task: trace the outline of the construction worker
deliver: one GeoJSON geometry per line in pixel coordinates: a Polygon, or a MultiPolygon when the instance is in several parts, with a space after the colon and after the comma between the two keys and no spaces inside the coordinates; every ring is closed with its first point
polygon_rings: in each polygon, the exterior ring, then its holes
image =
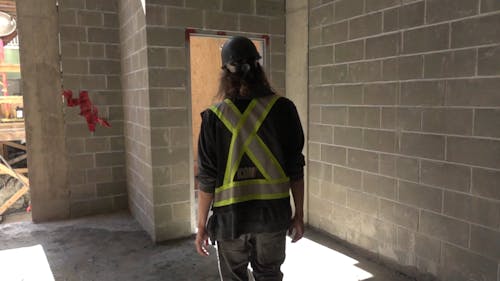
{"type": "Polygon", "coordinates": [[[285,259],[285,246],[287,230],[294,243],[302,238],[304,232],[303,211],[304,186],[303,179],[304,158],[302,153],[304,137],[299,117],[294,104],[289,99],[279,96],[273,91],[259,62],[261,57],[252,41],[245,37],[233,37],[224,44],[221,51],[222,63],[222,75],[220,80],[219,95],[224,100],[201,113],[202,121],[198,146],[198,173],[197,178],[199,182],[198,205],[198,230],[195,242],[198,253],[203,256],[209,255],[206,247],[209,236],[212,241],[216,241],[220,275],[222,280],[248,280],[250,273],[257,281],[272,280],[282,280],[283,276],[280,267],[285,259]],[[295,213],[292,217],[290,189],[294,200],[295,213]],[[214,212],[207,223],[210,208],[214,212]],[[246,271],[250,262],[253,272],[246,271]]]}

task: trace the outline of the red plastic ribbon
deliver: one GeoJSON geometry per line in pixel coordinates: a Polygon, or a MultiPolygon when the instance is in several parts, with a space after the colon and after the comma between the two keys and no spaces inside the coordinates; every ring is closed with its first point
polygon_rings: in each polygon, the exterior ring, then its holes
{"type": "Polygon", "coordinates": [[[98,114],[98,110],[91,102],[88,95],[88,91],[81,91],[79,94],[79,98],[73,98],[73,94],[71,90],[64,90],[63,95],[66,99],[67,104],[69,107],[80,106],[80,115],[85,117],[86,121],[87,121],[88,127],[91,132],[95,132],[96,123],[104,127],[112,127],[106,120],[99,117],[98,114]]]}

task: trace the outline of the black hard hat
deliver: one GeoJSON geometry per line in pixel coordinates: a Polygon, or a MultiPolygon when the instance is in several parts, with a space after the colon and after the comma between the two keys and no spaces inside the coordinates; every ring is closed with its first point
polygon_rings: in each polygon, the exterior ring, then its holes
{"type": "Polygon", "coordinates": [[[225,42],[222,48],[221,52],[222,64],[223,66],[229,63],[234,62],[245,60],[248,61],[252,61],[259,60],[261,57],[252,41],[246,37],[240,36],[235,36],[225,42]]]}

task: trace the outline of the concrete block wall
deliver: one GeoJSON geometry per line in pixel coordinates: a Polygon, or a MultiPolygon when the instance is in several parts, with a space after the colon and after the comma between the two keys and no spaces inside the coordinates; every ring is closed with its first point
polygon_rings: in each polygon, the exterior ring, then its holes
{"type": "Polygon", "coordinates": [[[61,46],[61,63],[63,88],[72,90],[77,97],[79,90],[88,90],[91,101],[97,106],[100,115],[106,118],[111,124],[111,129],[98,126],[94,134],[90,133],[84,118],[80,116],[78,107],[69,108],[64,105],[66,140],[69,164],[68,181],[70,192],[70,212],[72,217],[111,212],[127,208],[123,127],[123,103],[120,76],[120,48],[117,1],[83,0],[79,1],[63,0],[59,2],[59,26],[61,46]]]}
{"type": "MultiPolygon", "coordinates": [[[[189,87],[188,42],[186,38],[186,28],[194,29],[198,32],[214,34],[218,31],[226,32],[230,35],[234,34],[255,35],[269,35],[270,39],[267,47],[267,71],[273,86],[284,95],[284,77],[285,65],[284,32],[285,18],[284,1],[259,0],[255,1],[214,0],[208,1],[173,1],[147,0],[146,4],[147,44],[147,53],[149,85],[149,99],[151,134],[151,147],[153,178],[155,237],[156,241],[189,235],[194,230],[195,220],[192,206],[193,202],[191,140],[191,109],[189,87]]],[[[217,93],[206,93],[211,96],[217,93]]]]}
{"type": "Polygon", "coordinates": [[[122,80],[124,115],[124,130],[126,151],[127,175],[127,187],[129,198],[129,208],[134,217],[151,236],[155,237],[154,216],[154,198],[152,176],[151,145],[149,95],[147,49],[146,34],[146,18],[141,1],[131,0],[127,1],[119,1],[119,14],[122,67],[122,80]]]}
{"type": "Polygon", "coordinates": [[[384,0],[351,0],[323,1],[310,1],[309,18],[309,221],[312,225],[379,255],[444,280],[500,280],[500,42],[500,6],[496,0],[418,0],[414,1],[384,0]]]}

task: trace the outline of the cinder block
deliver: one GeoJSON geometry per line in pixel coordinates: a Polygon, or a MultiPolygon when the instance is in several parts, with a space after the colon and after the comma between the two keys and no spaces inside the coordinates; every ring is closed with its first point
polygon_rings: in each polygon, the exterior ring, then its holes
{"type": "Polygon", "coordinates": [[[343,186],[337,185],[330,182],[321,182],[321,194],[320,192],[321,198],[322,198],[330,202],[334,202],[334,203],[346,206],[347,190],[347,188],[343,186]]]}
{"type": "Polygon", "coordinates": [[[315,123],[320,123],[321,121],[320,106],[310,105],[309,116],[308,116],[310,123],[310,124],[315,123]]]}
{"type": "Polygon", "coordinates": [[[383,60],[383,68],[382,72],[383,80],[404,80],[422,78],[423,76],[423,55],[417,55],[415,56],[410,56],[400,57],[383,60]]]}
{"type": "MultiPolygon", "coordinates": [[[[437,159],[444,160],[445,152],[445,137],[438,135],[419,134],[411,133],[403,133],[400,135],[399,146],[399,152],[405,155],[416,156],[426,158],[437,159]]],[[[450,147],[448,145],[448,151],[450,151],[450,147]]],[[[450,156],[449,152],[447,155],[450,156]]]]}
{"type": "Polygon", "coordinates": [[[373,237],[378,241],[383,243],[390,247],[397,245],[397,232],[395,224],[388,223],[373,217],[369,215],[363,215],[362,213],[361,220],[361,233],[369,237],[373,237]]]}
{"type": "Polygon", "coordinates": [[[173,128],[169,128],[170,134],[169,132],[170,143],[174,146],[179,147],[183,147],[188,146],[188,144],[185,140],[191,137],[191,133],[192,133],[189,127],[171,127],[173,128]]]}
{"type": "Polygon", "coordinates": [[[332,206],[331,202],[329,202],[320,197],[312,196],[310,198],[310,214],[314,217],[318,217],[318,222],[320,219],[328,218],[329,220],[330,215],[332,212],[332,206]]]}
{"type": "Polygon", "coordinates": [[[202,10],[196,9],[180,8],[172,7],[168,7],[166,11],[166,21],[168,26],[175,27],[182,27],[182,28],[186,27],[197,28],[202,27],[202,22],[203,18],[202,14],[202,10]]]}
{"type": "Polygon", "coordinates": [[[191,212],[191,207],[190,202],[182,202],[184,203],[173,204],[172,209],[173,207],[173,219],[177,221],[188,221],[190,220],[191,212]]]}
{"type": "Polygon", "coordinates": [[[102,12],[92,11],[78,10],[78,14],[77,17],[78,21],[78,25],[85,26],[102,26],[103,24],[103,14],[102,12]]]}
{"type": "MultiPolygon", "coordinates": [[[[376,14],[371,14],[350,20],[349,29],[349,38],[352,39],[363,37],[380,33],[382,32],[382,13],[374,13],[376,14]]],[[[354,4],[361,1],[355,0],[350,0],[347,2],[351,2],[354,4]]],[[[336,18],[337,16],[338,8],[336,11],[336,18]]],[[[336,3],[342,3],[341,1],[336,3]]]]}
{"type": "Polygon", "coordinates": [[[126,194],[127,189],[126,188],[126,182],[122,181],[120,182],[103,183],[99,183],[96,185],[97,195],[100,196],[122,195],[126,194]]]}
{"type": "Polygon", "coordinates": [[[333,46],[324,46],[322,47],[314,48],[309,50],[309,62],[311,66],[318,65],[332,64],[333,62],[333,46]]]}
{"type": "Polygon", "coordinates": [[[385,107],[381,108],[381,128],[386,129],[395,129],[396,127],[396,108],[390,107],[385,107]]]}
{"type": "Polygon", "coordinates": [[[89,138],[85,139],[85,151],[88,152],[102,152],[106,151],[110,149],[110,145],[109,140],[108,138],[98,137],[100,138],[89,138]]]}
{"type": "MultiPolygon", "coordinates": [[[[119,75],[107,75],[106,78],[106,84],[105,88],[109,90],[114,90],[116,91],[121,89],[121,76],[119,75]]],[[[119,119],[121,120],[124,118],[116,118],[115,116],[115,119],[119,119]]],[[[123,114],[120,115],[123,117],[123,114]]]]}
{"type": "Polygon", "coordinates": [[[363,191],[381,197],[389,199],[396,199],[397,188],[396,185],[396,181],[394,178],[364,173],[363,176],[363,191]]]}
{"type": "Polygon", "coordinates": [[[500,106],[500,95],[498,95],[498,90],[500,87],[500,79],[494,78],[489,79],[475,79],[453,80],[446,81],[446,105],[453,106],[484,106],[489,107],[500,106]]]}
{"type": "Polygon", "coordinates": [[[172,170],[170,167],[166,166],[162,166],[158,167],[154,167],[152,168],[153,178],[153,184],[159,186],[165,186],[171,184],[172,184],[172,170]]]}
{"type": "Polygon", "coordinates": [[[432,51],[438,50],[447,49],[449,44],[449,27],[447,23],[439,25],[410,30],[403,33],[403,53],[412,53],[432,51]]]}
{"type": "Polygon", "coordinates": [[[366,12],[377,11],[375,10],[385,9],[394,6],[396,6],[401,3],[400,2],[399,0],[372,0],[366,2],[366,8],[365,6],[366,12]]]}
{"type": "MultiPolygon", "coordinates": [[[[285,27],[286,23],[284,15],[280,17],[273,17],[269,18],[269,32],[271,35],[284,36],[285,32],[285,27]]],[[[275,51],[273,50],[272,50],[273,52],[275,51]]]]}
{"type": "Polygon", "coordinates": [[[352,230],[360,231],[361,225],[361,214],[359,211],[347,208],[342,206],[336,205],[335,205],[333,209],[332,216],[332,221],[341,225],[345,228],[352,230]]]}
{"type": "Polygon", "coordinates": [[[415,236],[415,253],[417,256],[425,258],[435,262],[440,262],[441,254],[441,246],[442,242],[424,235],[417,233],[415,236]]]}
{"type": "Polygon", "coordinates": [[[363,62],[354,63],[349,65],[349,81],[354,83],[359,82],[365,82],[380,81],[382,77],[381,68],[381,61],[367,61],[363,62]]]}
{"type": "Polygon", "coordinates": [[[238,0],[222,0],[222,9],[224,12],[228,12],[246,14],[254,14],[255,10],[254,1],[238,0]]]}
{"type": "Polygon", "coordinates": [[[94,154],[80,154],[76,155],[70,155],[69,158],[69,170],[77,170],[90,168],[94,168],[94,154]]]}
{"type": "Polygon", "coordinates": [[[478,139],[454,137],[448,137],[447,142],[447,160],[449,161],[469,164],[498,169],[500,166],[500,141],[485,139],[478,139]]]}
{"type": "Polygon", "coordinates": [[[271,54],[271,69],[275,70],[276,71],[285,71],[286,65],[285,55],[283,54],[271,54]]]}
{"type": "Polygon", "coordinates": [[[347,193],[347,207],[356,210],[360,211],[367,214],[373,215],[377,215],[378,209],[378,198],[372,195],[354,190],[349,189],[347,193]]]}
{"type": "Polygon", "coordinates": [[[321,160],[322,160],[328,163],[336,164],[341,165],[345,165],[346,163],[346,149],[341,147],[334,146],[328,145],[321,145],[321,160]]]}
{"type": "Polygon", "coordinates": [[[352,41],[345,43],[336,44],[335,47],[335,53],[334,57],[336,63],[355,61],[363,59],[364,53],[364,40],[360,40],[356,41],[352,41]]]}
{"type": "Polygon", "coordinates": [[[497,277],[498,264],[496,260],[487,258],[455,246],[445,243],[443,246],[443,252],[442,254],[443,258],[442,262],[443,266],[443,273],[445,280],[456,280],[465,276],[477,276],[484,280],[495,280],[497,277]]]}
{"type": "Polygon", "coordinates": [[[500,259],[500,232],[478,226],[472,225],[471,228],[471,243],[470,248],[477,253],[481,253],[486,256],[490,258],[496,259],[500,259]]]}
{"type": "Polygon", "coordinates": [[[360,0],[344,0],[340,1],[336,1],[335,4],[335,20],[338,21],[356,16],[362,14],[363,12],[364,1],[360,0]]]}
{"type": "Polygon", "coordinates": [[[85,144],[85,139],[83,138],[66,138],[66,143],[69,155],[70,154],[75,154],[84,153],[85,151],[84,142],[85,144]]]}
{"type": "Polygon", "coordinates": [[[87,41],[87,34],[85,30],[85,27],[81,26],[61,26],[59,31],[61,35],[61,41],[64,42],[78,42],[87,41]]]}
{"type": "Polygon", "coordinates": [[[404,181],[399,181],[399,198],[400,202],[413,206],[421,208],[438,212],[441,212],[442,206],[443,191],[440,189],[429,187],[422,185],[404,181]]]}
{"type": "Polygon", "coordinates": [[[500,25],[500,14],[495,14],[493,15],[487,16],[463,20],[452,23],[451,28],[451,47],[455,48],[488,44],[500,42],[500,29],[496,28],[500,25]]]}
{"type": "Polygon", "coordinates": [[[186,145],[185,147],[165,148],[153,148],[151,152],[153,165],[159,165],[157,166],[166,165],[175,165],[189,158],[189,147],[186,145]]]}
{"type": "Polygon", "coordinates": [[[310,141],[309,141],[307,146],[308,150],[309,157],[312,161],[313,160],[319,161],[321,156],[321,145],[318,143],[314,143],[310,141]]]}
{"type": "Polygon", "coordinates": [[[77,0],[67,0],[65,1],[61,1],[61,3],[59,3],[61,8],[61,10],[70,9],[81,9],[85,8],[85,1],[77,0]]]}
{"type": "Polygon", "coordinates": [[[430,78],[457,77],[474,76],[476,65],[476,50],[463,50],[461,51],[457,51],[440,53],[428,54],[424,56],[424,78],[430,78]]]}
{"type": "MultiPolygon", "coordinates": [[[[310,161],[308,162],[309,168],[309,175],[310,177],[325,181],[331,182],[332,180],[332,166],[330,165],[321,163],[321,162],[310,161]]],[[[323,150],[322,153],[322,159],[324,162],[323,157],[323,150]]]]}
{"type": "Polygon", "coordinates": [[[84,43],[80,43],[78,49],[79,57],[86,59],[91,58],[104,58],[105,56],[105,50],[104,48],[105,44],[98,43],[98,44],[93,43],[91,44],[84,43]]]}
{"type": "MultiPolygon", "coordinates": [[[[348,39],[348,23],[349,22],[345,21],[343,22],[329,25],[321,28],[321,33],[322,43],[325,44],[336,43],[344,41],[348,39]]],[[[311,32],[310,35],[308,36],[311,36],[311,32]]]]}
{"type": "MultiPolygon", "coordinates": [[[[396,136],[395,132],[389,131],[371,130],[365,129],[363,136],[363,147],[369,150],[372,150],[386,152],[395,152],[396,148],[396,136]]],[[[335,142],[337,137],[334,137],[335,142]]]]}
{"type": "Polygon", "coordinates": [[[309,136],[311,141],[329,144],[333,144],[333,126],[315,124],[311,124],[309,128],[309,136]]]}
{"type": "Polygon", "coordinates": [[[184,46],[185,42],[185,35],[183,29],[179,29],[159,27],[147,27],[147,38],[148,44],[158,46],[184,46]]]}
{"type": "Polygon", "coordinates": [[[500,227],[500,203],[497,201],[493,201],[458,193],[445,191],[444,200],[444,214],[492,228],[496,229],[500,227]]]}
{"type": "Polygon", "coordinates": [[[85,0],[85,6],[87,10],[105,11],[112,12],[117,12],[118,10],[118,1],[114,0],[109,1],[91,0],[85,0]]]}
{"type": "Polygon", "coordinates": [[[71,124],[66,124],[66,137],[71,138],[78,138],[87,137],[91,134],[88,132],[88,128],[86,124],[82,123],[73,123],[71,124]]]}
{"type": "Polygon", "coordinates": [[[325,107],[321,107],[321,120],[323,124],[345,125],[347,121],[347,107],[329,106],[328,107],[324,106],[325,107]]]}
{"type": "Polygon", "coordinates": [[[349,242],[359,246],[366,249],[379,249],[379,242],[375,239],[373,237],[367,236],[359,232],[354,231],[350,230],[346,230],[346,240],[349,242]]]}
{"type": "Polygon", "coordinates": [[[318,26],[318,27],[311,28],[313,27],[309,27],[308,33],[308,37],[309,47],[317,47],[322,44],[323,39],[322,38],[322,31],[324,34],[324,29],[318,26]]]}
{"type": "Polygon", "coordinates": [[[477,168],[472,168],[472,188],[471,192],[474,194],[489,198],[500,200],[500,188],[498,188],[498,184],[500,181],[500,171],[489,170],[477,168]]]}
{"type": "Polygon", "coordinates": [[[283,92],[284,92],[284,90],[280,90],[285,88],[285,72],[283,71],[271,71],[270,74],[270,78],[271,86],[275,88],[278,93],[283,92]]]}
{"type": "Polygon", "coordinates": [[[472,131],[473,113],[471,109],[451,109],[425,109],[422,114],[422,121],[423,131],[430,132],[461,135],[471,135],[472,131]]]}
{"type": "Polygon", "coordinates": [[[338,127],[334,127],[334,144],[339,145],[362,148],[363,144],[363,132],[361,128],[338,127]]]}
{"type": "MultiPolygon", "coordinates": [[[[167,204],[163,205],[159,205],[154,207],[155,217],[154,215],[155,225],[159,227],[164,226],[166,225],[173,220],[173,214],[172,205],[170,204],[167,204]]],[[[162,203],[157,203],[160,204],[162,203]]]]}
{"type": "Polygon", "coordinates": [[[88,40],[88,42],[105,43],[120,43],[119,38],[119,32],[115,29],[106,28],[90,27],[91,28],[87,28],[88,40]]]}
{"type": "Polygon", "coordinates": [[[167,65],[167,48],[164,48],[152,47],[147,49],[147,54],[149,65],[152,67],[166,67],[167,65]]]}
{"type": "Polygon", "coordinates": [[[420,216],[419,232],[439,239],[445,241],[459,245],[463,247],[467,247],[469,238],[469,224],[458,220],[453,219],[434,213],[422,210],[420,216]]]}
{"type": "Polygon", "coordinates": [[[125,160],[124,155],[122,152],[110,152],[108,153],[96,153],[95,155],[96,167],[103,167],[116,166],[123,165],[125,164],[125,160]]]}
{"type": "Polygon", "coordinates": [[[434,23],[449,20],[466,17],[474,15],[478,13],[478,0],[443,0],[438,1],[436,0],[431,0],[427,2],[427,23],[434,23]]]}
{"type": "Polygon", "coordinates": [[[92,74],[120,74],[121,65],[119,61],[103,60],[95,60],[91,59],[93,60],[89,60],[89,72],[92,74]]]}
{"type": "Polygon", "coordinates": [[[393,31],[399,29],[399,12],[400,8],[396,7],[388,10],[383,11],[383,30],[384,32],[388,32],[393,31]]]}
{"type": "Polygon", "coordinates": [[[83,59],[73,59],[67,58],[62,60],[62,69],[65,74],[77,74],[81,75],[88,74],[89,72],[89,68],[87,60],[83,59]]]}
{"type": "Polygon", "coordinates": [[[407,5],[401,6],[399,12],[399,28],[402,29],[419,26],[424,24],[424,17],[425,13],[424,6],[425,8],[424,2],[419,1],[416,3],[411,3],[407,5]]]}
{"type": "Polygon", "coordinates": [[[415,231],[417,230],[419,215],[418,209],[404,205],[391,201],[383,199],[380,199],[380,207],[379,212],[380,218],[412,230],[415,231]]]}
{"type": "Polygon", "coordinates": [[[334,19],[334,3],[333,3],[326,5],[313,9],[310,10],[309,19],[309,26],[311,27],[315,27],[327,25],[333,23],[334,19]]]}
{"type": "Polygon", "coordinates": [[[238,16],[234,14],[224,13],[212,11],[206,11],[204,12],[205,16],[204,27],[206,28],[218,30],[226,30],[230,29],[230,27],[238,26],[238,16]]]}
{"type": "Polygon", "coordinates": [[[372,128],[380,128],[380,109],[376,107],[349,107],[348,109],[349,113],[348,118],[348,124],[351,126],[365,127],[372,128]]]}
{"type": "Polygon", "coordinates": [[[481,8],[480,12],[483,13],[490,12],[498,10],[500,10],[500,4],[498,1],[494,0],[482,0],[481,3],[481,8]]]}
{"type": "Polygon", "coordinates": [[[334,183],[347,187],[357,189],[361,189],[361,179],[362,173],[359,171],[354,170],[339,166],[334,166],[334,173],[333,175],[334,183]]]}
{"type": "Polygon", "coordinates": [[[128,197],[127,195],[120,195],[118,196],[113,196],[113,211],[116,211],[129,210],[128,197]]]}
{"type": "Polygon", "coordinates": [[[348,75],[348,68],[347,64],[343,64],[345,65],[339,65],[322,67],[321,70],[321,83],[328,84],[343,83],[347,82],[349,78],[348,75]]]}
{"type": "Polygon", "coordinates": [[[256,1],[256,10],[257,14],[271,16],[281,16],[285,14],[285,1],[283,0],[277,0],[279,1],[271,0],[258,0],[260,1],[256,1]]]}
{"type": "Polygon", "coordinates": [[[182,69],[149,69],[149,79],[150,87],[185,87],[186,83],[186,70],[182,69]]]}
{"type": "Polygon", "coordinates": [[[478,109],[475,111],[474,130],[474,135],[493,137],[500,137],[500,130],[497,128],[500,128],[500,109],[478,109]]]}
{"type": "Polygon", "coordinates": [[[112,167],[112,178],[114,182],[121,181],[125,181],[126,179],[126,170],[124,166],[120,166],[122,167],[112,167]]]}
{"type": "Polygon", "coordinates": [[[348,164],[347,166],[357,169],[372,172],[378,172],[378,154],[373,152],[363,151],[359,150],[349,149],[347,154],[348,164]]]}
{"type": "Polygon", "coordinates": [[[338,104],[361,104],[362,102],[362,92],[363,90],[361,85],[341,85],[337,86],[334,86],[333,101],[333,103],[338,104]]]}
{"type": "Polygon", "coordinates": [[[444,94],[445,86],[445,81],[419,81],[417,82],[408,82],[402,83],[401,92],[400,103],[403,105],[410,105],[419,106],[423,105],[436,106],[444,105],[445,93],[444,94]]]}
{"type": "Polygon", "coordinates": [[[77,19],[75,10],[65,9],[60,9],[59,12],[59,21],[60,25],[77,25],[77,19]]]}
{"type": "Polygon", "coordinates": [[[422,183],[445,188],[464,192],[468,192],[470,190],[471,174],[471,168],[469,167],[457,165],[449,163],[438,162],[422,160],[421,163],[421,181],[422,183]]]}
{"type": "Polygon", "coordinates": [[[173,68],[179,67],[180,68],[186,68],[187,63],[186,60],[185,48],[168,48],[167,53],[167,66],[173,68]]]}
{"type": "Polygon", "coordinates": [[[323,105],[332,104],[333,98],[333,87],[331,86],[321,86],[319,87],[311,87],[309,93],[309,100],[310,104],[316,104],[323,105]]]}
{"type": "Polygon", "coordinates": [[[72,185],[70,188],[70,199],[73,201],[78,201],[96,197],[96,193],[95,184],[84,184],[82,185],[72,185]]]}
{"type": "MultiPolygon", "coordinates": [[[[315,86],[320,85],[323,83],[322,80],[322,75],[323,67],[311,67],[310,63],[309,65],[308,75],[309,77],[309,86],[315,86]]],[[[329,79],[331,79],[328,77],[324,77],[329,79]]],[[[326,72],[325,75],[327,74],[326,72]]]]}
{"type": "Polygon", "coordinates": [[[366,39],[366,58],[368,59],[384,57],[394,56],[399,54],[401,46],[401,33],[393,33],[395,34],[390,34],[377,37],[371,38],[366,39]]]}
{"type": "Polygon", "coordinates": [[[175,184],[177,185],[158,186],[154,188],[154,199],[156,204],[160,204],[173,203],[178,202],[189,201],[190,191],[188,184],[175,184]]]}
{"type": "Polygon", "coordinates": [[[399,87],[398,83],[388,83],[384,84],[369,84],[364,86],[363,104],[367,105],[394,105],[397,103],[399,91],[399,87]]]}
{"type": "Polygon", "coordinates": [[[492,47],[480,48],[478,52],[478,75],[500,75],[500,46],[495,46],[497,47],[492,47]]]}
{"type": "MultiPolygon", "coordinates": [[[[200,9],[211,10],[219,10],[221,6],[221,0],[185,0],[185,3],[186,7],[196,8],[200,9]]],[[[184,1],[179,1],[182,2],[184,1]]]]}
{"type": "Polygon", "coordinates": [[[147,25],[152,26],[154,25],[163,26],[166,24],[166,13],[165,11],[166,7],[158,5],[146,5],[146,19],[147,25]]]}

